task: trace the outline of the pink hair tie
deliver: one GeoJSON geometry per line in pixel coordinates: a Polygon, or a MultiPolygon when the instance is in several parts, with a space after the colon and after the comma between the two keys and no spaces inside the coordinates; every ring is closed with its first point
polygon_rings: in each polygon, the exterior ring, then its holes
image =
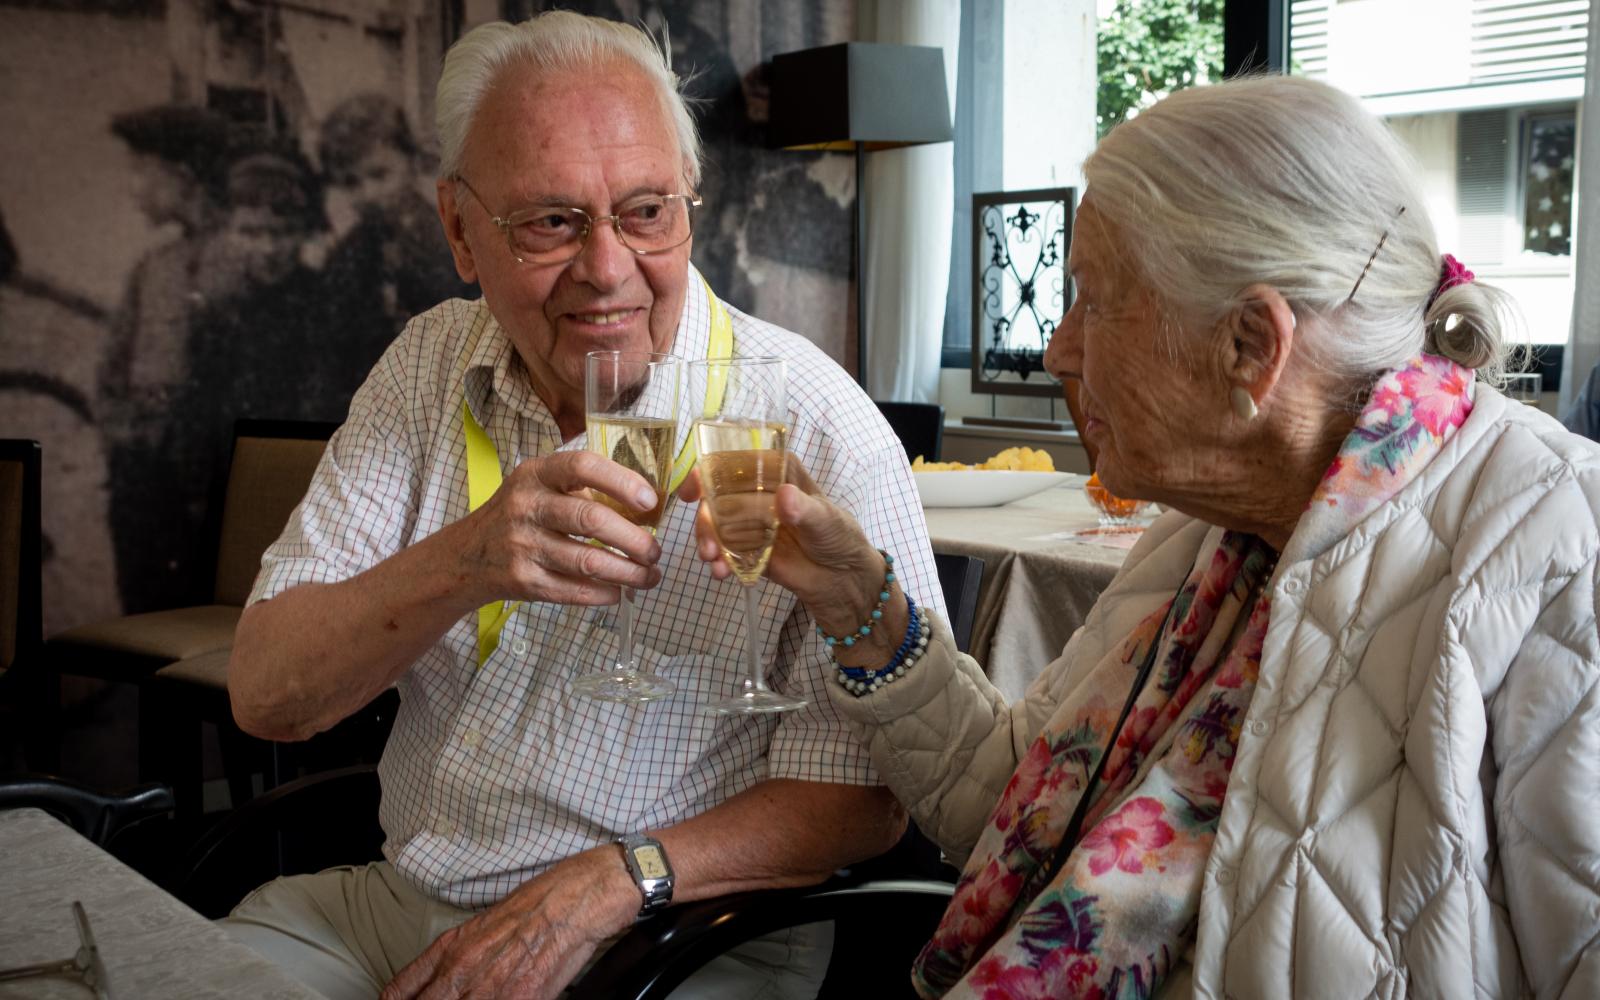
{"type": "Polygon", "coordinates": [[[1473,283],[1476,275],[1451,254],[1446,253],[1442,257],[1442,262],[1439,282],[1428,301],[1429,308],[1441,293],[1459,285],[1473,283]]]}

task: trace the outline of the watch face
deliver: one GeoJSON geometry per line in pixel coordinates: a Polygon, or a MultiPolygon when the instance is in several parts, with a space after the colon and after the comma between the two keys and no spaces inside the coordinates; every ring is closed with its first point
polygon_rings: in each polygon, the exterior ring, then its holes
{"type": "Polygon", "coordinates": [[[663,879],[669,876],[670,872],[660,850],[653,845],[643,845],[634,849],[633,855],[643,878],[648,879],[663,879]]]}

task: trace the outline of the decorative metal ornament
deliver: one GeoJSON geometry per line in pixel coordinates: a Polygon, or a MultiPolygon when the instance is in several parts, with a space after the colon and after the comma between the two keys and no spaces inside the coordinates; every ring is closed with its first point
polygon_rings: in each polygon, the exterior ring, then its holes
{"type": "Polygon", "coordinates": [[[1056,397],[1061,393],[1059,382],[1045,372],[1043,361],[1046,346],[1071,304],[1072,296],[1066,268],[1076,196],[1074,187],[974,194],[973,199],[973,295],[972,390],[976,392],[1056,397]]]}

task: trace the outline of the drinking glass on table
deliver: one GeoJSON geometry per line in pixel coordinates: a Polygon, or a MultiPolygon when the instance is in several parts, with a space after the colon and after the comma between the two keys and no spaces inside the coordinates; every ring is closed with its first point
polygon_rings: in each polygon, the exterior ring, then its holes
{"type": "Polygon", "coordinates": [[[1103,529],[1119,529],[1128,527],[1136,523],[1141,513],[1148,505],[1148,501],[1124,499],[1111,494],[1100,482],[1097,475],[1091,474],[1084,487],[1084,493],[1099,514],[1099,526],[1103,529]]]}
{"type": "Polygon", "coordinates": [[[803,707],[807,701],[774,691],[765,684],[758,639],[759,610],[755,588],[766,567],[778,534],[776,492],[783,483],[787,441],[786,363],[778,357],[698,360],[689,364],[691,398],[704,400],[704,416],[696,423],[697,461],[704,502],[709,507],[714,534],[743,592],[746,615],[747,676],[739,694],[706,706],[719,714],[790,711],[803,707]]]}
{"type": "Polygon", "coordinates": [[[1503,391],[1508,398],[1536,407],[1539,405],[1542,386],[1542,375],[1537,371],[1506,374],[1503,391]]]}
{"type": "MultiPolygon", "coordinates": [[[[657,493],[657,504],[643,513],[595,489],[591,496],[655,535],[667,504],[678,429],[678,405],[683,383],[683,361],[675,356],[648,352],[590,352],[586,358],[586,423],[588,448],[643,477],[657,493]]],[[[613,668],[603,673],[582,675],[573,682],[573,690],[581,696],[597,700],[639,704],[666,697],[676,689],[669,680],[640,669],[636,660],[633,591],[622,587],[618,615],[619,653],[613,668]]]]}

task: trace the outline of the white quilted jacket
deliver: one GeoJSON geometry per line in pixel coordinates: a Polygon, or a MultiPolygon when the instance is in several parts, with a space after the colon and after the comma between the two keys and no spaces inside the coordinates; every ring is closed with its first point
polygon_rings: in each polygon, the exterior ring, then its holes
{"type": "MultiPolygon", "coordinates": [[[[1203,891],[1192,969],[1179,969],[1171,985],[1206,998],[1351,997],[1600,997],[1600,640],[1596,625],[1600,502],[1600,448],[1529,408],[1480,387],[1474,411],[1436,458],[1396,496],[1324,552],[1297,551],[1299,535],[1286,548],[1272,583],[1273,604],[1257,690],[1243,728],[1203,891]]],[[[955,862],[964,862],[1018,761],[1065,691],[1174,589],[1221,530],[1172,512],[1152,526],[1078,632],[1018,704],[1007,705],[971,660],[954,652],[945,629],[919,665],[893,685],[859,700],[835,689],[834,700],[869,742],[879,772],[955,862]]]]}

